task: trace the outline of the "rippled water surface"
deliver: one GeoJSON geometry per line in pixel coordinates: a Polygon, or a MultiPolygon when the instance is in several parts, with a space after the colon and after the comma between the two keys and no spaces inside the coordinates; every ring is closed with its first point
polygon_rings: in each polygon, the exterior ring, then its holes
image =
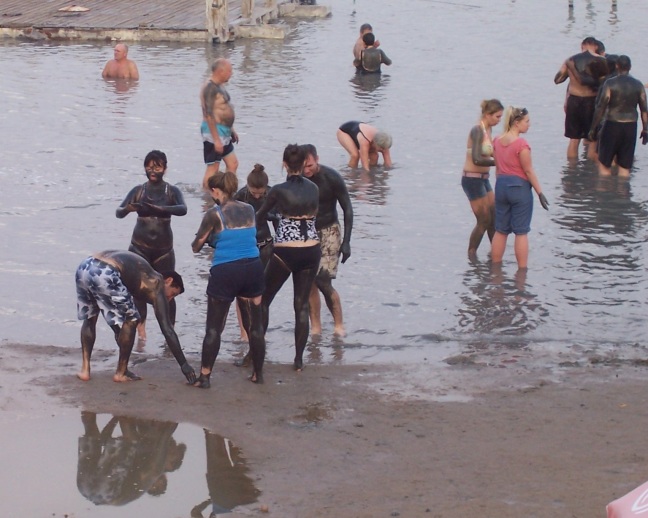
{"type": "MultiPolygon", "coordinates": [[[[229,45],[131,44],[130,57],[137,61],[142,79],[135,87],[102,81],[100,71],[111,54],[110,44],[61,44],[0,40],[0,130],[2,137],[0,208],[0,327],[3,340],[77,347],[79,339],[73,274],[80,261],[92,251],[128,247],[135,217],[116,220],[114,211],[131,187],[145,181],[141,160],[150,149],[162,149],[169,157],[168,181],[181,186],[190,212],[172,219],[178,268],[188,289],[178,300],[178,330],[182,344],[194,359],[200,351],[204,327],[208,256],[192,254],[190,245],[206,204],[198,186],[203,174],[198,91],[212,60],[223,55],[232,60],[235,69],[229,88],[237,113],[239,177],[244,179],[256,161],[265,165],[273,183],[282,182],[281,155],[286,143],[314,143],[323,162],[341,171],[353,198],[355,214],[351,259],[341,267],[336,284],[342,298],[348,335],[343,342],[333,341],[330,317],[326,316],[323,341],[308,348],[307,362],[405,362],[442,358],[463,350],[498,345],[561,351],[579,349],[645,356],[647,179],[646,148],[639,145],[634,173],[629,182],[597,178],[593,164],[583,159],[572,165],[565,160],[567,140],[562,136],[564,85],[555,86],[552,78],[566,57],[578,52],[581,39],[591,34],[604,41],[609,52],[631,55],[634,76],[648,81],[648,56],[641,51],[648,5],[644,0],[622,0],[614,10],[610,1],[580,2],[569,12],[566,0],[486,2],[355,0],[331,0],[332,18],[292,22],[294,30],[285,41],[238,41],[229,45]],[[468,131],[478,118],[480,100],[492,97],[530,109],[532,126],[528,136],[535,165],[551,207],[549,213],[537,209],[532,223],[530,269],[526,277],[518,276],[511,248],[500,273],[491,270],[484,242],[476,264],[466,260],[467,241],[474,219],[459,183],[468,131]],[[338,126],[351,118],[370,122],[394,134],[394,170],[351,171],[334,135],[338,126]],[[361,23],[371,21],[384,50],[394,62],[379,80],[358,80],[351,65],[351,49],[361,23]]],[[[292,288],[288,282],[273,304],[268,339],[268,360],[290,362],[293,354],[292,288]]],[[[240,352],[234,317],[230,318],[220,356],[226,359],[240,352]]],[[[97,348],[115,348],[108,328],[102,323],[97,348]]],[[[163,343],[160,333],[153,332],[146,349],[152,353],[163,343]]]]}

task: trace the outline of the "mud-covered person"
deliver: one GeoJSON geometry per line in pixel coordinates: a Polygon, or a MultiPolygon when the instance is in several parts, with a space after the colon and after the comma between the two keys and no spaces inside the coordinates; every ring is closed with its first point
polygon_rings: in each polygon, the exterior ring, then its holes
{"type": "MultiPolygon", "coordinates": [[[[359,70],[361,65],[360,64],[361,53],[365,48],[365,43],[363,39],[364,34],[373,33],[373,29],[370,23],[365,23],[360,26],[359,32],[359,36],[356,41],[353,48],[353,53],[354,59],[353,63],[355,67],[359,70]]],[[[380,42],[376,39],[375,39],[373,44],[376,48],[380,46],[380,42]]]]}
{"type": "Polygon", "coordinates": [[[287,279],[292,275],[293,281],[293,304],[295,316],[295,350],[294,369],[301,372],[303,366],[303,353],[309,336],[309,295],[319,267],[321,252],[315,221],[319,204],[319,192],[316,184],[302,176],[306,158],[303,149],[294,143],[284,148],[283,163],[288,175],[286,181],[271,188],[264,203],[255,216],[259,224],[266,221],[269,213],[274,210],[281,215],[276,232],[273,252],[265,270],[265,281],[266,287],[262,299],[264,333],[267,329],[269,320],[269,308],[274,298],[287,279]]]}
{"type": "Polygon", "coordinates": [[[321,255],[320,265],[309,297],[311,329],[311,335],[321,335],[321,308],[319,292],[324,295],[325,301],[334,321],[334,336],[344,337],[346,333],[344,326],[341,300],[339,294],[332,284],[332,280],[336,278],[341,254],[343,264],[351,256],[350,242],[353,223],[353,209],[347,188],[343,178],[337,171],[320,163],[316,147],[310,143],[302,146],[306,155],[303,175],[317,185],[319,190],[319,204],[316,221],[316,228],[320,239],[321,255]],[[342,234],[337,211],[338,203],[343,211],[344,229],[342,234]]]}
{"type": "MultiPolygon", "coordinates": [[[[270,188],[269,183],[269,179],[263,165],[259,164],[255,164],[254,168],[248,175],[245,186],[240,189],[235,195],[235,199],[250,204],[256,212],[261,206],[265,200],[267,193],[270,188]]],[[[257,222],[256,226],[257,230],[256,238],[261,260],[264,266],[268,263],[272,252],[273,237],[269,225],[270,221],[276,225],[278,216],[274,213],[268,214],[268,221],[264,222],[257,222]]],[[[240,332],[240,339],[243,341],[248,341],[248,337],[245,329],[247,325],[245,321],[249,316],[241,314],[240,305],[237,304],[237,314],[240,332]]],[[[243,358],[235,360],[235,365],[240,366],[248,366],[250,361],[249,351],[243,358]]]]}
{"type": "Polygon", "coordinates": [[[265,345],[261,303],[261,296],[264,290],[264,268],[257,249],[255,211],[251,205],[234,199],[238,186],[237,176],[231,172],[217,172],[208,179],[210,193],[216,204],[206,212],[192,244],[193,253],[198,253],[208,242],[214,249],[207,290],[208,300],[205,335],[203,343],[200,375],[195,385],[200,388],[209,388],[211,373],[221,345],[221,337],[231,304],[236,298],[242,313],[250,316],[246,329],[249,339],[253,370],[250,380],[256,383],[263,383],[262,371],[265,355],[265,345]]]}
{"type": "Polygon", "coordinates": [[[211,68],[211,75],[201,89],[200,98],[203,116],[201,127],[201,132],[203,140],[203,157],[206,168],[202,184],[204,190],[209,190],[207,183],[209,177],[218,171],[222,160],[225,164],[227,171],[236,173],[239,164],[238,159],[234,151],[234,144],[238,142],[238,135],[234,129],[235,113],[230,96],[224,86],[230,79],[232,75],[232,63],[223,57],[215,60],[211,68]]]}
{"type": "MultiPolygon", "coordinates": [[[[569,79],[564,108],[565,112],[565,135],[569,140],[567,158],[577,158],[581,139],[587,140],[589,131],[594,114],[598,85],[604,80],[608,73],[608,66],[606,58],[597,54],[600,44],[594,37],[588,37],[581,42],[581,53],[572,56],[565,60],[554,78],[555,84],[560,84],[569,79]]],[[[592,145],[588,150],[588,154],[591,158],[595,158],[595,149],[592,145]]]]}
{"type": "Polygon", "coordinates": [[[363,41],[366,47],[361,51],[359,63],[358,71],[365,74],[381,74],[381,63],[389,66],[392,64],[392,60],[387,56],[383,50],[376,47],[375,42],[375,37],[372,33],[368,33],[363,36],[363,41]]]}
{"type": "Polygon", "coordinates": [[[194,370],[187,362],[170,319],[169,302],[184,291],[182,277],[175,271],[160,273],[155,271],[145,259],[132,252],[111,250],[96,253],[83,260],[77,269],[75,277],[77,294],[77,311],[79,320],[83,321],[80,335],[82,350],[82,369],[77,375],[82,381],[90,380],[90,361],[96,338],[96,324],[100,311],[113,331],[119,350],[118,367],[112,379],[116,382],[142,379],[128,369],[128,363],[134,344],[136,329],[140,316],[135,303],[136,298],[153,305],[157,321],[169,347],[189,383],[194,383],[196,379],[194,370]]]}
{"type": "MultiPolygon", "coordinates": [[[[167,169],[167,157],[162,151],[154,150],[147,154],[144,160],[144,168],[148,181],[131,189],[116,211],[116,217],[122,219],[132,212],[137,212],[137,218],[131,239],[129,250],[145,258],[154,269],[159,272],[175,270],[175,256],[171,223],[171,216],[184,216],[187,212],[187,207],[180,189],[167,183],[164,179],[167,169]]],[[[147,314],[147,308],[145,303],[136,300],[141,319],[138,328],[138,338],[144,342],[147,338],[145,325],[147,314]]],[[[170,316],[172,324],[175,324],[176,310],[175,300],[170,301],[170,316]]]]}
{"type": "Polygon", "coordinates": [[[638,107],[641,116],[642,130],[641,134],[642,144],[648,143],[648,112],[645,86],[638,80],[630,75],[631,61],[627,55],[621,55],[616,62],[616,76],[609,79],[603,84],[600,94],[597,99],[596,109],[589,134],[589,138],[595,138],[600,121],[604,121],[598,136],[599,174],[606,176],[610,175],[613,162],[617,163],[619,176],[626,177],[630,175],[630,170],[633,163],[637,137],[638,107]]]}

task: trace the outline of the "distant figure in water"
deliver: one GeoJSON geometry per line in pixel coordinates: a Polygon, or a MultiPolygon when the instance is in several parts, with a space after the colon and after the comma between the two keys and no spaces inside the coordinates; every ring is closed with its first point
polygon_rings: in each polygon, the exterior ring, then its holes
{"type": "Polygon", "coordinates": [[[381,64],[384,64],[388,66],[392,64],[391,60],[382,49],[378,49],[375,44],[375,36],[371,33],[366,33],[363,37],[365,48],[361,51],[359,60],[356,66],[359,72],[367,74],[377,74],[381,73],[381,64]]]}
{"type": "Polygon", "coordinates": [[[481,116],[479,124],[472,128],[468,137],[466,155],[461,182],[462,187],[469,201],[477,222],[469,238],[468,255],[474,257],[485,233],[486,232],[491,242],[495,231],[495,199],[493,190],[489,180],[489,167],[494,165],[492,137],[492,128],[500,122],[504,108],[501,102],[495,99],[481,101],[481,116]]]}
{"type": "Polygon", "coordinates": [[[392,138],[389,134],[363,122],[354,121],[350,121],[341,125],[337,132],[338,141],[349,154],[350,158],[348,164],[352,168],[358,168],[358,162],[360,162],[364,170],[369,171],[371,166],[377,165],[379,154],[383,155],[384,167],[388,168],[392,166],[390,151],[392,144],[392,138]]]}
{"type": "MultiPolygon", "coordinates": [[[[175,254],[173,246],[173,235],[170,222],[172,216],[184,216],[188,211],[180,189],[163,181],[167,168],[167,157],[162,151],[154,150],[147,154],[144,160],[144,168],[148,181],[131,189],[116,211],[116,217],[122,219],[132,212],[137,212],[137,220],[132,236],[129,251],[136,253],[146,259],[153,268],[159,272],[175,270],[175,254]]],[[[138,327],[138,338],[144,342],[147,338],[145,325],[147,314],[147,307],[145,303],[135,300],[141,317],[138,327]]],[[[173,326],[175,324],[176,310],[175,300],[170,300],[170,317],[173,326]]]]}
{"type": "Polygon", "coordinates": [[[153,305],[160,328],[170,349],[189,383],[193,383],[197,380],[194,370],[187,362],[169,316],[169,301],[185,291],[182,278],[176,271],[157,273],[144,258],[132,252],[110,250],[96,253],[83,260],[77,269],[75,277],[77,294],[77,305],[78,319],[83,321],[81,332],[82,355],[83,359],[81,371],[77,375],[82,381],[90,380],[90,361],[96,338],[96,324],[100,311],[113,331],[119,350],[119,357],[117,369],[113,377],[113,381],[122,382],[142,379],[127,368],[134,343],[136,328],[140,318],[134,299],[139,299],[153,305]]]}
{"type": "MultiPolygon", "coordinates": [[[[362,37],[366,34],[371,33],[373,34],[373,28],[369,23],[365,23],[361,25],[359,32],[359,36],[356,41],[353,48],[354,64],[358,69],[360,66],[361,51],[365,49],[365,44],[362,37]]],[[[376,48],[380,46],[380,43],[376,38],[373,45],[376,48]]]]}
{"type": "Polygon", "coordinates": [[[128,46],[123,43],[118,43],[114,48],[114,59],[108,61],[103,69],[102,76],[105,79],[126,79],[139,80],[139,75],[138,68],[133,60],[128,59],[128,46]]]}

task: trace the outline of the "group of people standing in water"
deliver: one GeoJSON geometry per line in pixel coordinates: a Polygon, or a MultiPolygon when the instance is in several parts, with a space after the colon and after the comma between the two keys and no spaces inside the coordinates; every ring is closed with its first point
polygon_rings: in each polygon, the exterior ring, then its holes
{"type": "MultiPolygon", "coordinates": [[[[519,269],[527,269],[529,248],[528,238],[533,209],[532,189],[537,195],[541,206],[547,211],[549,206],[532,163],[530,146],[523,136],[530,128],[530,118],[527,109],[509,106],[505,111],[503,104],[497,98],[482,101],[480,122],[470,130],[461,183],[477,221],[469,238],[468,255],[474,257],[485,233],[492,243],[491,258],[494,265],[502,262],[508,235],[513,233],[515,237],[514,252],[519,269]],[[503,133],[494,139],[491,131],[503,119],[503,133]],[[489,179],[491,166],[496,167],[496,182],[494,193],[489,179]]],[[[610,175],[615,164],[618,176],[628,177],[633,162],[637,135],[638,108],[642,124],[641,141],[648,144],[648,113],[645,88],[641,82],[629,75],[631,65],[629,56],[606,55],[603,43],[589,36],[581,44],[581,53],[566,59],[553,80],[557,85],[569,79],[565,102],[565,136],[570,139],[567,155],[570,159],[577,158],[580,141],[584,139],[588,148],[587,157],[596,161],[600,175],[610,175]]]]}
{"type": "MultiPolygon", "coordinates": [[[[166,154],[154,149],[144,159],[146,182],[131,189],[115,212],[120,219],[133,212],[138,214],[128,251],[110,250],[94,254],[80,263],[76,274],[78,317],[83,321],[81,335],[83,362],[78,378],[90,380],[90,361],[96,337],[96,324],[99,313],[103,313],[114,334],[120,353],[114,382],[140,379],[127,368],[136,334],[142,342],[146,340],[147,304],[152,304],[162,333],[189,383],[200,388],[210,388],[212,370],[221,346],[221,338],[232,302],[236,299],[242,331],[249,341],[249,352],[235,365],[252,367],[251,382],[262,383],[270,305],[288,278],[292,276],[295,320],[295,345],[294,370],[303,369],[303,355],[310,332],[321,334],[319,292],[323,295],[334,321],[334,335],[340,337],[345,335],[340,298],[331,281],[336,278],[340,257],[343,264],[351,255],[350,241],[353,223],[353,210],[344,180],[336,170],[320,164],[316,146],[291,144],[284,149],[283,165],[287,173],[286,181],[271,187],[264,167],[257,163],[247,177],[246,185],[240,190],[237,176],[238,160],[234,151],[238,136],[234,128],[235,115],[231,99],[224,86],[232,75],[232,63],[221,57],[213,63],[210,76],[201,90],[203,153],[206,169],[201,186],[215,202],[204,214],[191,246],[194,253],[200,252],[206,244],[213,248],[207,294],[206,330],[202,346],[200,370],[197,374],[184,357],[175,329],[176,310],[175,297],[184,292],[182,277],[176,272],[171,217],[186,215],[187,209],[181,191],[164,180],[168,167],[166,154]],[[340,224],[337,209],[338,204],[343,212],[343,229],[340,224]],[[225,163],[225,172],[218,170],[221,162],[225,163]]],[[[349,154],[349,167],[369,170],[383,155],[384,167],[391,167],[391,136],[372,125],[357,121],[348,121],[337,130],[338,141],[349,154]]]]}

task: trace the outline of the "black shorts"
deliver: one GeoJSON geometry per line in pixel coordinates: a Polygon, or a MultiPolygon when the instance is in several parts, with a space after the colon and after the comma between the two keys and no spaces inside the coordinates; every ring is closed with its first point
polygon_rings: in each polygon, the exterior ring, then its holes
{"type": "Polygon", "coordinates": [[[220,163],[223,159],[234,151],[234,146],[232,142],[224,146],[223,153],[219,154],[216,150],[213,143],[207,141],[203,141],[203,148],[204,162],[207,166],[216,163],[220,163]]]}
{"type": "Polygon", "coordinates": [[[603,166],[610,168],[615,157],[617,165],[625,169],[630,169],[633,163],[637,137],[637,122],[623,122],[605,121],[599,134],[598,145],[598,159],[603,166]]]}
{"type": "Polygon", "coordinates": [[[232,302],[235,297],[254,298],[262,295],[265,288],[264,273],[264,268],[260,259],[256,257],[229,262],[213,266],[210,271],[210,275],[207,290],[207,294],[211,297],[228,302],[232,302]]]}
{"type": "Polygon", "coordinates": [[[286,266],[293,274],[306,269],[318,269],[320,264],[321,252],[320,244],[307,247],[297,247],[275,246],[273,252],[286,266]]]}
{"type": "Polygon", "coordinates": [[[595,108],[595,103],[596,97],[584,97],[569,95],[567,100],[565,120],[565,137],[572,139],[580,139],[587,138],[593,119],[595,108]]]}

